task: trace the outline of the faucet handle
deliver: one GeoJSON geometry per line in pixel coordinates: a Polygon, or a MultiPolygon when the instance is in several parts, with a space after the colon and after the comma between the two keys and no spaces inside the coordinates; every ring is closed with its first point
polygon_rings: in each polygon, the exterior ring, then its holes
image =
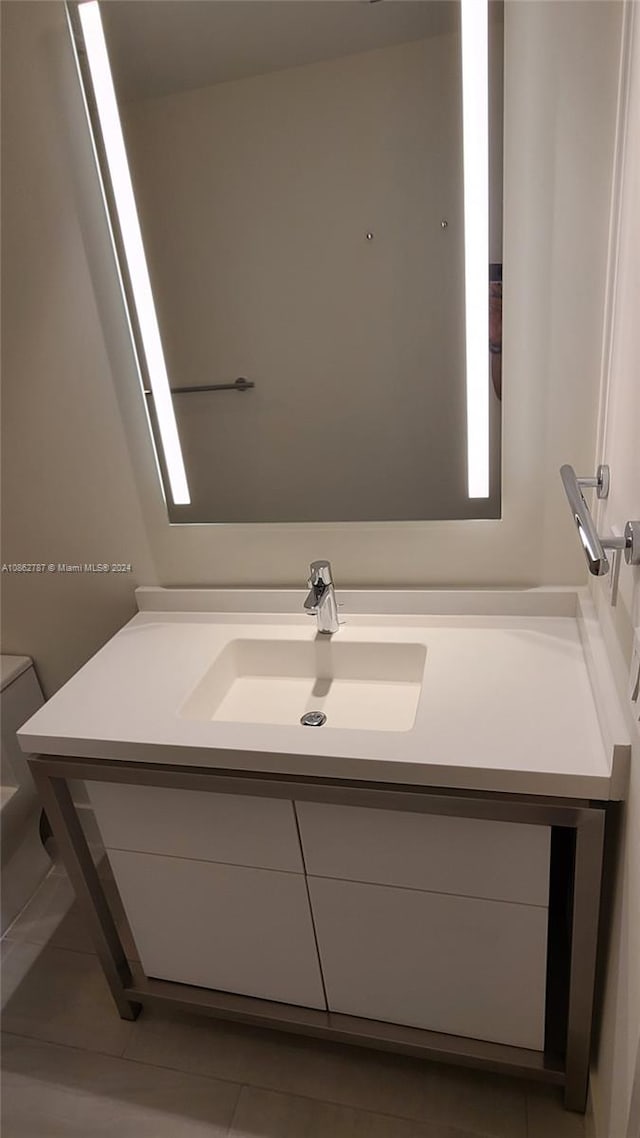
{"type": "Polygon", "coordinates": [[[333,583],[331,567],[329,560],[318,560],[312,562],[310,566],[310,577],[308,583],[310,587],[316,586],[321,584],[325,585],[329,585],[333,583]]]}

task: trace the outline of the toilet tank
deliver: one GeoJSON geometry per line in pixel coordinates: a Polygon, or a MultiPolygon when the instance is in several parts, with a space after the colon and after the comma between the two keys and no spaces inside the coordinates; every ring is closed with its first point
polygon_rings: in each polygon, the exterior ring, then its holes
{"type": "Polygon", "coordinates": [[[31,659],[24,656],[2,655],[0,659],[0,751],[1,795],[0,844],[1,866],[1,928],[2,934],[27,902],[50,868],[50,860],[40,841],[39,831],[40,803],[29,771],[26,757],[19,748],[15,732],[45,701],[31,659]]]}

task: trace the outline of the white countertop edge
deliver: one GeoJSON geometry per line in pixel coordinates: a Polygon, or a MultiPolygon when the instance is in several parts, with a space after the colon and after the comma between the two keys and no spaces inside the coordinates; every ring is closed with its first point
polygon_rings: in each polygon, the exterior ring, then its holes
{"type": "Polygon", "coordinates": [[[211,770],[271,775],[307,776],[347,781],[392,783],[399,785],[559,798],[610,800],[616,798],[609,775],[577,774],[572,772],[532,771],[500,768],[464,767],[436,764],[321,756],[168,746],[135,742],[52,738],[21,733],[22,748],[45,757],[91,758],[174,766],[205,767],[211,770]]]}
{"type": "Polygon", "coordinates": [[[577,608],[576,619],[595,706],[606,752],[611,755],[610,797],[614,799],[625,799],[627,791],[630,773],[631,741],[611,670],[601,625],[588,589],[577,590],[577,608]]]}
{"type": "MultiPolygon", "coordinates": [[[[431,589],[345,589],[336,584],[337,599],[345,614],[373,615],[478,615],[523,616],[576,616],[579,590],[574,587],[498,588],[469,590],[431,589]]],[[[134,591],[139,612],[182,612],[300,614],[307,589],[168,588],[157,586],[140,586],[134,591]]]]}

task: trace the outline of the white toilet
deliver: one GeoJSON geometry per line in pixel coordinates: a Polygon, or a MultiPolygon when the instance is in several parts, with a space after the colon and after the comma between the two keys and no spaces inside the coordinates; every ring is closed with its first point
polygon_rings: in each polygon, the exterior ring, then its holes
{"type": "Polygon", "coordinates": [[[51,861],[40,839],[40,821],[41,807],[24,755],[17,744],[16,731],[45,701],[31,659],[23,656],[1,655],[0,659],[1,741],[1,814],[0,823],[1,877],[0,909],[2,935],[33,894],[51,867],[51,861]]]}

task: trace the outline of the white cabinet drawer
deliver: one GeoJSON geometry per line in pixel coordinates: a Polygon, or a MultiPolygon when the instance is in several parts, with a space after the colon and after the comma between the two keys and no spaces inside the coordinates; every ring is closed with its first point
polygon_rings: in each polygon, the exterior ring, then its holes
{"type": "Polygon", "coordinates": [[[348,880],[403,886],[415,889],[548,906],[550,839],[550,828],[543,826],[306,802],[297,802],[296,806],[306,867],[308,874],[348,880]]]}
{"type": "Polygon", "coordinates": [[[310,895],[329,1010],[538,1050],[544,1047],[547,911],[539,907],[318,878],[309,878],[310,895]]]}
{"type": "Polygon", "coordinates": [[[89,782],[87,788],[105,847],[273,869],[302,873],[303,868],[294,811],[291,801],[197,791],[168,789],[158,787],[89,782]]]}
{"type": "Polygon", "coordinates": [[[108,854],[144,969],[148,976],[315,1008],[326,1008],[304,876],[300,875],[131,852],[109,850],[108,854]]]}

